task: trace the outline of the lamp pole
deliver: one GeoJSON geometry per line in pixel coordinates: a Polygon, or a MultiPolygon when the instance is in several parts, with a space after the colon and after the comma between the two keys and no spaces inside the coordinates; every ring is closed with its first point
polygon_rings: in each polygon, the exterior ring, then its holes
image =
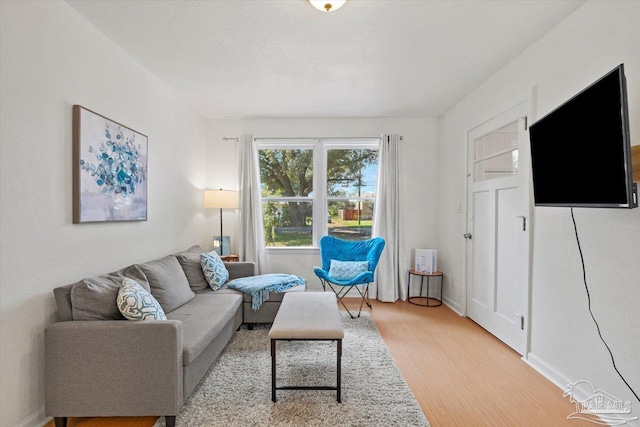
{"type": "Polygon", "coordinates": [[[221,207],[220,210],[220,230],[221,228],[220,237],[220,252],[222,255],[223,241],[223,216],[222,218],[223,212],[221,207]]]}

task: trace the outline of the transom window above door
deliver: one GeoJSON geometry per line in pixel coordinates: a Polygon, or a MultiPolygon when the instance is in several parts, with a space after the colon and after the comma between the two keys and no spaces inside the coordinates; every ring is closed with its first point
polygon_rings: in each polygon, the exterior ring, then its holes
{"type": "Polygon", "coordinates": [[[518,122],[514,122],[473,141],[474,143],[474,182],[482,181],[507,176],[517,175],[518,171],[518,122]]]}

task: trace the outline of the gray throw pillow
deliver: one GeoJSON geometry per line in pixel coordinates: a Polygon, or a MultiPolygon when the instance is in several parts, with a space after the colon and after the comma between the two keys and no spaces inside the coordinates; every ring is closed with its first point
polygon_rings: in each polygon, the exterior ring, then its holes
{"type": "Polygon", "coordinates": [[[97,277],[86,278],[74,284],[71,290],[71,294],[72,312],[73,320],[120,320],[124,319],[117,306],[117,295],[124,278],[127,277],[135,280],[144,288],[149,291],[149,284],[145,275],[137,266],[134,265],[118,271],[97,277]]]}
{"type": "Polygon", "coordinates": [[[145,275],[148,281],[151,293],[162,307],[166,314],[182,306],[194,298],[195,294],[191,289],[186,276],[180,264],[174,255],[170,255],[165,257],[138,265],[145,275]]]}
{"type": "Polygon", "coordinates": [[[180,264],[188,280],[189,285],[194,292],[198,292],[208,288],[208,283],[201,267],[200,256],[203,252],[202,248],[198,245],[195,245],[186,250],[175,255],[176,258],[180,264]]]}

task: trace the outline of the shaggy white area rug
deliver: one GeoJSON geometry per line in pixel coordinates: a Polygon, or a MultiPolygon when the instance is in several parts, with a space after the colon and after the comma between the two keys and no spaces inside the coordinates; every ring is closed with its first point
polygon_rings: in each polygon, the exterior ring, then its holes
{"type": "MultiPolygon", "coordinates": [[[[307,391],[287,390],[277,391],[277,403],[271,402],[271,366],[268,324],[251,331],[244,329],[238,331],[180,411],[176,421],[177,426],[356,426],[429,426],[428,422],[401,374],[368,313],[363,313],[361,318],[352,319],[343,313],[345,332],[343,343],[342,372],[342,403],[336,402],[336,391],[307,391]]],[[[321,385],[336,386],[336,342],[322,342],[292,341],[277,343],[277,385],[321,385]]],[[[153,427],[165,427],[163,416],[153,427]]]]}

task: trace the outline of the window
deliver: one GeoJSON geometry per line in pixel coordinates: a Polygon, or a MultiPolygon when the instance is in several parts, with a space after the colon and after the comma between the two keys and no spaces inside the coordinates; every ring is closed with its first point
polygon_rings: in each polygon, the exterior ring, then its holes
{"type": "Polygon", "coordinates": [[[518,122],[516,121],[474,141],[474,182],[478,182],[518,174],[518,122]]]}
{"type": "Polygon", "coordinates": [[[313,146],[296,148],[259,148],[259,158],[261,182],[262,206],[265,230],[265,241],[267,246],[313,246],[313,240],[313,170],[314,150],[313,146]]]}
{"type": "Polygon", "coordinates": [[[328,234],[347,240],[365,240],[371,237],[377,177],[378,139],[346,140],[333,139],[291,140],[265,140],[257,139],[261,181],[262,207],[265,229],[265,239],[267,247],[316,247],[320,236],[328,234]]]}
{"type": "Polygon", "coordinates": [[[327,153],[327,170],[326,177],[328,224],[328,234],[347,240],[362,240],[369,239],[371,235],[377,176],[377,149],[357,148],[328,148],[327,153]]]}

